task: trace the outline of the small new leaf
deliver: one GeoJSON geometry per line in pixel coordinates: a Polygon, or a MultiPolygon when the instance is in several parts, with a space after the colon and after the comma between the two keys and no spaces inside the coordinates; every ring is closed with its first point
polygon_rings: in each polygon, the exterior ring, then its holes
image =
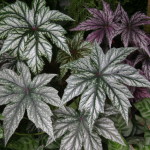
{"type": "MultiPolygon", "coordinates": [[[[83,57],[89,55],[92,50],[92,44],[90,42],[84,41],[83,34],[81,33],[79,33],[75,35],[73,39],[67,39],[67,42],[71,55],[70,55],[63,51],[58,51],[57,60],[57,62],[61,64],[61,66],[68,63],[83,57]]],[[[68,70],[64,68],[60,70],[60,74],[61,78],[64,77],[64,76],[68,70]]]]}

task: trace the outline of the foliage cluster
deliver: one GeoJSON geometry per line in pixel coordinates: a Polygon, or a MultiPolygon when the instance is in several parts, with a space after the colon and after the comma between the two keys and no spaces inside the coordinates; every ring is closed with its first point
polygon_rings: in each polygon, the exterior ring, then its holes
{"type": "MultiPolygon", "coordinates": [[[[0,11],[0,41],[1,39],[0,62],[1,66],[0,73],[0,149],[9,150],[57,150],[120,150],[150,150],[150,57],[150,36],[142,30],[143,25],[150,24],[150,18],[143,13],[137,12],[130,17],[122,6],[116,0],[111,8],[109,4],[105,1],[90,1],[81,0],[77,3],[73,0],[68,11],[71,15],[71,10],[76,11],[75,9],[86,3],[85,10],[76,16],[71,17],[57,10],[53,10],[49,8],[49,3],[43,0],[34,0],[31,5],[19,0],[6,6],[2,5],[0,11]],[[73,22],[73,26],[79,21],[79,25],[69,30],[67,35],[66,26],[66,22],[73,22]],[[82,19],[82,13],[85,15],[82,19]],[[74,9],[71,9],[74,4],[74,9]],[[73,31],[76,31],[75,35],[73,31]]],[[[55,6],[59,4],[56,1],[55,6]]],[[[111,3],[113,1],[107,0],[111,3]]]]}

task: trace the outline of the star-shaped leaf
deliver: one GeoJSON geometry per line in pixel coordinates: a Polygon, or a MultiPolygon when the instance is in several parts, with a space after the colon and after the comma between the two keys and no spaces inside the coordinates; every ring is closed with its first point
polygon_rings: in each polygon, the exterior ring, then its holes
{"type": "Polygon", "coordinates": [[[52,123],[51,119],[52,113],[49,107],[46,103],[56,106],[60,106],[60,99],[57,93],[58,93],[54,88],[45,86],[55,75],[56,74],[42,74],[35,76],[31,82],[31,75],[27,66],[22,63],[21,63],[19,67],[20,76],[11,70],[7,69],[3,69],[0,73],[0,84],[1,82],[0,91],[0,105],[2,105],[7,104],[7,105],[4,110],[3,114],[5,118],[4,119],[4,127],[5,143],[7,143],[9,139],[15,131],[24,115],[26,108],[27,110],[27,114],[29,119],[34,123],[37,128],[40,128],[50,136],[54,139],[53,132],[52,123]]]}
{"type": "Polygon", "coordinates": [[[109,47],[111,47],[112,41],[115,36],[118,35],[117,28],[119,28],[118,22],[118,18],[120,18],[120,14],[119,7],[121,5],[118,5],[118,7],[115,12],[112,11],[108,3],[102,1],[103,5],[103,11],[95,8],[87,8],[87,9],[92,16],[87,20],[86,20],[78,25],[78,26],[70,30],[75,31],[88,31],[92,30],[92,32],[88,35],[87,40],[93,42],[96,40],[99,44],[102,43],[103,39],[106,37],[109,44],[109,47]]]}
{"type": "MultiPolygon", "coordinates": [[[[89,55],[92,50],[92,44],[90,42],[84,41],[83,34],[81,33],[76,34],[73,38],[74,39],[67,39],[67,42],[71,55],[68,54],[63,51],[58,51],[57,58],[57,62],[61,64],[61,66],[68,63],[83,57],[89,55]]],[[[68,70],[63,68],[63,69],[60,70],[60,74],[61,78],[65,75],[68,70]]]]}
{"type": "Polygon", "coordinates": [[[137,48],[113,48],[109,50],[105,55],[101,49],[96,42],[93,47],[93,51],[91,55],[68,64],[64,65],[66,67],[73,70],[76,70],[77,73],[70,76],[67,80],[68,84],[64,92],[62,99],[63,105],[75,97],[81,95],[81,99],[79,105],[79,110],[85,110],[90,112],[90,116],[89,120],[90,124],[93,124],[94,120],[98,117],[99,113],[103,113],[106,97],[106,94],[114,106],[121,114],[128,124],[128,108],[131,107],[130,103],[128,99],[133,97],[131,93],[125,85],[140,87],[150,87],[149,81],[145,79],[142,75],[140,75],[136,69],[126,64],[121,64],[122,61],[132,52],[137,48]]]}
{"type": "Polygon", "coordinates": [[[6,39],[2,48],[0,52],[0,54],[2,54],[10,50],[11,50],[12,54],[16,56],[18,56],[23,59],[27,59],[27,63],[34,73],[39,73],[42,69],[44,64],[43,63],[42,56],[44,56],[49,60],[47,61],[51,61],[52,53],[52,48],[51,43],[48,42],[47,38],[51,38],[49,39],[57,46],[64,51],[69,54],[69,51],[65,36],[64,35],[66,32],[61,26],[55,23],[55,21],[63,21],[61,20],[71,21],[72,19],[68,16],[58,11],[54,10],[50,11],[48,7],[45,6],[45,0],[34,0],[32,4],[32,9],[29,9],[29,8],[25,3],[18,1],[1,9],[0,13],[0,17],[2,17],[1,21],[0,22],[0,30],[1,38],[6,37],[6,39]]]}
{"type": "Polygon", "coordinates": [[[142,13],[138,12],[134,13],[130,19],[129,18],[127,12],[125,12],[125,11],[122,7],[120,8],[122,13],[121,22],[122,22],[119,27],[119,31],[121,34],[121,38],[125,47],[126,47],[130,44],[133,44],[145,50],[148,54],[149,56],[150,54],[150,53],[148,49],[149,41],[150,40],[148,36],[147,36],[145,32],[140,29],[140,26],[148,24],[150,24],[150,17],[149,17],[142,13]]]}
{"type": "MultiPolygon", "coordinates": [[[[88,116],[89,115],[84,112],[78,112],[71,108],[67,107],[55,111],[55,114],[57,118],[56,122],[54,124],[54,129],[55,137],[57,138],[61,138],[59,137],[63,136],[61,143],[60,150],[81,150],[83,146],[85,150],[97,150],[97,148],[100,150],[104,149],[102,147],[102,145],[100,135],[101,137],[101,135],[107,139],[117,142],[124,145],[124,143],[121,137],[115,127],[113,122],[110,119],[106,118],[101,118],[96,121],[93,127],[93,129],[94,130],[90,131],[87,120],[88,116]]],[[[49,144],[53,142],[54,140],[51,138],[49,138],[47,144],[49,144]]]]}

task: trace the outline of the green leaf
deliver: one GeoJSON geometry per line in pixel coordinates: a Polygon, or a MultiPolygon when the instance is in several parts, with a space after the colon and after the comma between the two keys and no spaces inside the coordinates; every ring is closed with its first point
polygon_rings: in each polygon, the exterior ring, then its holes
{"type": "Polygon", "coordinates": [[[135,50],[135,48],[123,48],[115,49],[117,48],[110,49],[105,55],[102,50],[96,42],[93,47],[93,51],[90,56],[87,56],[62,66],[62,68],[67,68],[76,71],[76,73],[72,75],[66,80],[68,84],[64,92],[62,99],[63,104],[67,103],[75,97],[81,95],[81,99],[79,105],[81,110],[89,111],[91,117],[89,120],[90,124],[92,124],[99,114],[104,112],[104,108],[106,96],[110,99],[113,105],[122,115],[128,125],[128,109],[131,105],[128,99],[133,97],[130,91],[125,85],[135,86],[140,87],[150,87],[150,83],[141,75],[140,75],[136,69],[126,64],[121,64],[125,57],[135,50]]]}
{"type": "Polygon", "coordinates": [[[22,150],[20,149],[25,150],[37,150],[38,144],[39,144],[37,140],[36,140],[31,136],[27,136],[25,137],[21,137],[18,139],[14,141],[13,139],[8,145],[7,148],[10,148],[14,150],[22,150]]]}
{"type": "Polygon", "coordinates": [[[136,103],[135,106],[140,112],[143,118],[148,119],[150,119],[150,99],[148,98],[142,100],[141,101],[136,103]]]}
{"type": "MultiPolygon", "coordinates": [[[[150,150],[150,146],[144,146],[143,150],[150,150]]],[[[142,150],[142,149],[141,148],[141,150],[142,150]]]]}
{"type": "Polygon", "coordinates": [[[34,73],[36,73],[40,72],[43,68],[43,61],[42,56],[46,57],[49,61],[51,61],[52,53],[52,48],[51,43],[49,43],[46,37],[50,38],[51,42],[64,51],[69,54],[69,49],[66,41],[66,37],[63,35],[67,32],[59,25],[54,23],[56,21],[61,21],[65,20],[68,21],[72,21],[72,19],[68,16],[58,11],[50,11],[48,7],[44,6],[46,5],[45,0],[34,0],[32,5],[32,9],[28,9],[30,8],[24,3],[19,1],[17,1],[13,4],[7,6],[0,10],[0,17],[2,17],[1,21],[0,22],[0,32],[1,36],[0,37],[2,38],[6,37],[6,39],[0,52],[0,54],[2,54],[9,51],[15,56],[19,57],[20,59],[27,60],[27,62],[29,66],[34,73]]]}
{"type": "Polygon", "coordinates": [[[29,71],[29,68],[24,64],[22,62],[18,68],[20,75],[17,74],[11,70],[7,69],[3,69],[0,73],[1,88],[0,89],[0,105],[7,104],[7,105],[4,110],[3,114],[4,118],[4,133],[5,143],[6,145],[8,141],[18,126],[20,122],[24,115],[26,108],[27,110],[27,114],[29,119],[34,123],[36,127],[41,129],[54,139],[53,132],[52,122],[51,119],[52,113],[49,106],[46,103],[56,106],[59,106],[61,101],[58,95],[58,93],[55,89],[51,87],[47,87],[46,84],[48,84],[55,75],[56,74],[41,74],[37,76],[33,79],[33,82],[31,79],[31,75],[29,71]]]}
{"type": "Polygon", "coordinates": [[[144,144],[146,145],[150,145],[150,131],[148,129],[147,132],[146,130],[144,134],[145,142],[144,144]]]}
{"type": "Polygon", "coordinates": [[[42,34],[39,33],[34,36],[32,36],[28,39],[27,43],[26,50],[24,53],[24,55],[27,59],[28,66],[31,68],[34,73],[37,73],[37,71],[41,71],[42,67],[43,69],[44,64],[41,58],[41,56],[45,56],[48,60],[49,62],[51,61],[52,53],[52,47],[51,45],[42,34]]]}
{"type": "Polygon", "coordinates": [[[122,116],[118,114],[119,115],[111,116],[111,118],[115,124],[115,126],[119,131],[122,135],[126,137],[130,135],[132,131],[133,127],[133,125],[130,119],[129,120],[128,126],[126,123],[122,117],[122,116]]]}
{"type": "Polygon", "coordinates": [[[3,120],[4,118],[4,117],[1,113],[0,115],[0,120],[3,120]]]}
{"type": "Polygon", "coordinates": [[[146,122],[145,119],[137,115],[135,115],[135,119],[137,120],[140,125],[144,126],[146,122]]]}
{"type": "Polygon", "coordinates": [[[132,150],[128,148],[130,147],[127,146],[124,146],[112,141],[109,141],[108,144],[108,150],[128,150],[132,150]]]}
{"type": "Polygon", "coordinates": [[[0,139],[2,139],[4,135],[3,134],[3,129],[0,125],[0,139]]]}
{"type": "MultiPolygon", "coordinates": [[[[143,137],[130,137],[132,138],[128,139],[128,143],[132,145],[133,149],[134,150],[134,149],[137,150],[149,150],[150,146],[148,144],[147,146],[143,137]]],[[[132,149],[131,148],[131,150],[132,150],[132,149]]]]}

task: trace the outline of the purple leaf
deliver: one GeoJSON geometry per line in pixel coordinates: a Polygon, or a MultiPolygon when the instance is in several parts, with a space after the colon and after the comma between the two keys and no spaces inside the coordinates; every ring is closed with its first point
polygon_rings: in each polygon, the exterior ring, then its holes
{"type": "Polygon", "coordinates": [[[94,31],[87,36],[86,40],[92,42],[96,41],[95,40],[99,43],[101,43],[103,39],[105,32],[104,34],[104,30],[97,30],[95,31],[94,31]]]}
{"type": "Polygon", "coordinates": [[[113,38],[119,34],[118,30],[119,26],[118,24],[120,13],[121,15],[120,4],[118,6],[115,12],[114,12],[110,9],[110,5],[107,3],[103,1],[102,0],[103,6],[103,11],[93,8],[87,8],[87,9],[92,16],[92,17],[85,21],[81,23],[76,27],[70,30],[73,31],[82,31],[97,30],[95,31],[94,31],[88,35],[87,40],[93,42],[96,40],[99,44],[101,44],[104,38],[105,37],[106,37],[110,48],[112,43],[113,38]]]}
{"type": "Polygon", "coordinates": [[[134,64],[136,65],[137,64],[141,62],[142,64],[142,73],[150,82],[150,57],[146,52],[141,50],[139,55],[137,57],[134,64]]]}
{"type": "Polygon", "coordinates": [[[91,18],[87,20],[79,24],[80,25],[75,28],[71,29],[71,31],[86,30],[84,31],[99,29],[99,27],[101,23],[99,22],[100,21],[95,18],[91,18]]]}
{"type": "Polygon", "coordinates": [[[114,16],[114,21],[117,22],[121,20],[122,13],[121,8],[121,7],[120,3],[119,3],[116,10],[115,9],[114,16]]]}
{"type": "MultiPolygon", "coordinates": [[[[150,90],[149,88],[137,87],[132,87],[128,86],[129,90],[130,90],[134,97],[135,98],[129,99],[133,102],[136,102],[144,98],[150,98],[150,90]]],[[[135,63],[132,63],[134,62],[126,59],[124,62],[128,64],[133,67],[135,67],[136,64],[144,60],[146,61],[147,53],[146,53],[143,51],[144,52],[139,55],[138,56],[135,61],[135,63]]],[[[147,62],[147,66],[149,63],[149,70],[147,67],[146,74],[143,70],[139,70],[139,73],[145,77],[150,81],[150,78],[147,78],[147,74],[148,72],[150,76],[150,61],[148,64],[147,62]]],[[[142,67],[143,69],[143,66],[142,67]]]]}
{"type": "Polygon", "coordinates": [[[139,28],[139,26],[143,25],[150,24],[150,17],[149,17],[142,13],[138,12],[133,15],[132,15],[131,19],[129,19],[127,14],[123,8],[121,6],[120,10],[121,8],[122,15],[121,20],[121,24],[119,28],[119,32],[121,32],[121,38],[125,47],[127,47],[129,44],[134,43],[132,44],[140,48],[145,50],[150,57],[150,52],[148,50],[148,46],[150,39],[146,34],[146,33],[139,28]]]}
{"type": "Polygon", "coordinates": [[[145,74],[146,78],[150,81],[150,57],[149,60],[144,60],[142,67],[142,69],[145,74]]]}
{"type": "Polygon", "coordinates": [[[146,88],[136,88],[135,92],[134,93],[134,97],[135,101],[138,101],[144,98],[150,98],[150,89],[146,88]]]}
{"type": "Polygon", "coordinates": [[[146,16],[145,14],[140,12],[137,12],[131,17],[130,22],[134,24],[134,26],[138,26],[137,27],[142,25],[149,24],[150,24],[150,20],[147,19],[150,19],[150,17],[146,16]]]}

